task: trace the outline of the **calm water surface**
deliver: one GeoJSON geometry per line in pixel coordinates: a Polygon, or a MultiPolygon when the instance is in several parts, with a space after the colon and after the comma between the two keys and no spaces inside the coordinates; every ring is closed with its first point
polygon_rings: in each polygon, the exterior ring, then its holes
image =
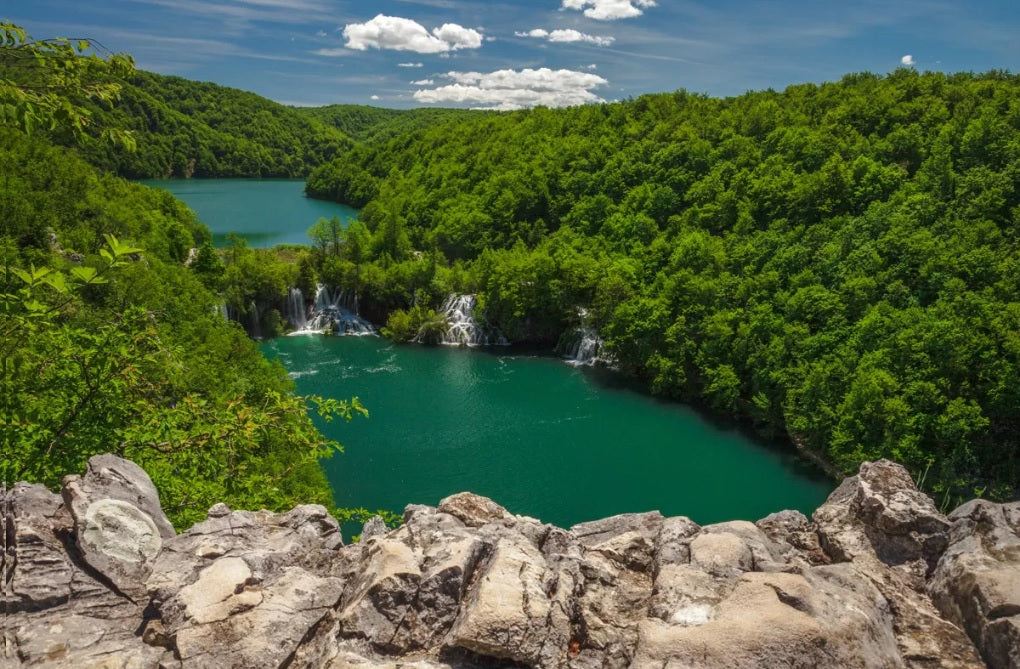
{"type": "Polygon", "coordinates": [[[751,439],[739,430],[712,423],[687,406],[660,401],[628,388],[615,375],[570,367],[558,359],[440,347],[397,346],[376,337],[283,337],[263,344],[265,354],[280,359],[296,380],[300,392],[343,398],[358,395],[372,416],[345,424],[323,424],[325,432],[345,445],[346,452],[325,463],[339,505],[400,510],[409,502],[433,505],[446,496],[466,489],[493,498],[514,512],[563,526],[620,513],[657,509],[666,515],[686,515],[702,524],[733,519],[755,520],[777,510],[792,508],[809,513],[822,502],[834,485],[787,453],[751,439]]]}
{"type": "Polygon", "coordinates": [[[228,233],[234,232],[247,240],[251,247],[270,247],[283,243],[310,244],[306,231],[321,217],[339,216],[343,221],[357,216],[358,210],[341,204],[308,198],[303,193],[304,181],[287,179],[224,179],[188,180],[174,179],[170,180],[148,180],[141,182],[147,185],[165,189],[187,204],[212,231],[215,246],[226,246],[228,233]]]}

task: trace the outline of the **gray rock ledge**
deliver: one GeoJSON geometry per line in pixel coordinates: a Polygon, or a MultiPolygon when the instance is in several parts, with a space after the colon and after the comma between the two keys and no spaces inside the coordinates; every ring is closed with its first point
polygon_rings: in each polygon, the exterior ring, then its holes
{"type": "Polygon", "coordinates": [[[685,517],[663,518],[658,512],[627,514],[562,529],[511,512],[489,499],[464,492],[441,501],[437,507],[409,506],[403,527],[390,531],[373,519],[357,544],[344,547],[337,522],[321,506],[300,506],[287,513],[234,511],[218,503],[203,522],[177,536],[160,509],[155,489],[141,468],[111,455],[92,457],[85,475],[66,477],[61,495],[24,482],[0,491],[0,614],[0,667],[135,668],[467,668],[471,667],[618,668],[883,667],[1020,669],[1020,505],[973,501],[943,517],[900,466],[887,461],[865,463],[809,519],[796,511],[780,511],[756,522],[735,521],[701,527],[685,517]]]}

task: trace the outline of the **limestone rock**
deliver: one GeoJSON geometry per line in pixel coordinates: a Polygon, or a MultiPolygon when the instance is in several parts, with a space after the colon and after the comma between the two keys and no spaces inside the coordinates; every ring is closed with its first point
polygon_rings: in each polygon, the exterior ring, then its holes
{"type": "MultiPolygon", "coordinates": [[[[775,667],[903,667],[891,629],[891,614],[882,607],[882,597],[868,582],[849,578],[847,566],[820,567],[808,575],[752,572],[739,575],[728,590],[717,588],[715,604],[710,596],[702,595],[701,604],[689,605],[667,620],[649,619],[641,623],[633,667],[723,667],[742,668],[775,667]]],[[[696,589],[709,592],[713,585],[702,578],[696,589]]]]}
{"type": "Polygon", "coordinates": [[[146,473],[135,464],[111,455],[98,455],[90,458],[85,476],[65,476],[62,491],[64,504],[73,518],[77,544],[84,560],[106,578],[121,592],[137,601],[145,596],[144,582],[150,572],[152,564],[162,548],[163,540],[174,536],[174,530],[160,508],[157,491],[146,473]]]}
{"type": "Polygon", "coordinates": [[[464,491],[441,500],[438,506],[438,511],[454,516],[470,527],[480,527],[491,522],[502,520],[511,517],[506,509],[489,499],[464,491]]]}
{"type": "Polygon", "coordinates": [[[927,588],[936,606],[947,618],[963,628],[978,647],[987,664],[994,669],[1020,669],[1020,502],[1002,505],[975,499],[954,510],[949,517],[953,522],[948,548],[942,557],[927,588]]]}
{"type": "Polygon", "coordinates": [[[375,515],[364,523],[360,536],[363,541],[373,537],[382,535],[386,533],[388,528],[387,527],[381,516],[375,515]]]}
{"type": "Polygon", "coordinates": [[[161,508],[158,492],[146,472],[135,463],[109,454],[102,454],[91,457],[87,464],[86,471],[80,482],[81,490],[91,499],[111,499],[126,502],[136,507],[148,516],[156,526],[161,537],[165,539],[174,537],[176,532],[161,508]]]}
{"type": "Polygon", "coordinates": [[[92,460],[84,477],[68,477],[62,498],[40,487],[20,484],[2,494],[4,626],[0,659],[12,666],[338,669],[415,667],[422,669],[517,667],[580,669],[639,667],[881,667],[971,669],[983,666],[969,633],[991,666],[1017,668],[1020,612],[1017,595],[1019,506],[972,502],[945,519],[913,485],[905,471],[889,462],[868,463],[836,490],[810,521],[797,511],[778,512],[755,523],[737,521],[701,526],[684,517],[664,518],[657,512],[616,516],[563,529],[513,514],[493,501],[466,492],[446,498],[436,507],[408,506],[402,527],[390,531],[380,522],[367,522],[360,542],[344,547],[337,522],[320,506],[300,506],[287,513],[233,511],[222,503],[211,507],[205,520],[177,536],[168,531],[147,477],[131,464],[106,456],[92,460]]]}
{"type": "Polygon", "coordinates": [[[293,654],[304,639],[334,609],[343,591],[343,582],[330,574],[340,546],[338,523],[319,505],[305,505],[284,514],[236,511],[213,507],[206,520],[165,543],[147,583],[151,609],[158,614],[166,637],[185,667],[277,667],[293,654]]]}
{"type": "Polygon", "coordinates": [[[908,472],[901,466],[886,460],[861,464],[858,475],[847,479],[832,493],[824,505],[814,512],[814,518],[823,549],[834,561],[848,561],[867,554],[872,554],[887,565],[896,566],[923,559],[929,569],[933,567],[948,542],[949,522],[936,508],[931,499],[915,488],[908,472]]]}
{"type": "Polygon", "coordinates": [[[41,486],[20,483],[3,493],[2,505],[4,524],[3,579],[0,583],[3,611],[3,627],[0,639],[0,666],[42,666],[58,668],[96,667],[157,668],[164,649],[146,646],[135,633],[143,617],[143,607],[114,591],[86,565],[69,540],[74,526],[72,516],[63,505],[60,497],[41,486]]]}

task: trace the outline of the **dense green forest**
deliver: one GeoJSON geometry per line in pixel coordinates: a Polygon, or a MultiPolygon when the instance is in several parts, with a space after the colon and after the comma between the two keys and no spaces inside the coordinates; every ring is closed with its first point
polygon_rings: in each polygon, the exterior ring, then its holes
{"type": "Polygon", "coordinates": [[[299,503],[331,503],[331,493],[318,462],[339,448],[316,430],[308,414],[309,402],[324,418],[347,418],[361,410],[357,402],[297,397],[283,367],[267,361],[238,325],[223,319],[220,296],[206,287],[228,272],[209,244],[210,233],[184,205],[165,192],[149,189],[96,169],[70,150],[51,145],[44,135],[65,133],[106,142],[111,152],[126,149],[107,132],[97,132],[85,100],[104,103],[117,95],[116,73],[131,66],[128,58],[86,56],[88,45],[58,40],[31,42],[18,27],[0,23],[0,107],[4,121],[0,128],[0,360],[3,373],[0,386],[0,483],[25,480],[57,486],[64,474],[83,471],[88,456],[113,451],[144,466],[159,488],[165,510],[179,527],[197,521],[218,500],[246,508],[287,509],[299,503]],[[203,249],[189,262],[190,248],[203,249]]]}
{"type": "Polygon", "coordinates": [[[371,144],[379,143],[410,132],[448,122],[462,120],[492,113],[475,110],[439,108],[390,109],[360,105],[328,105],[321,107],[297,108],[299,113],[318,120],[337,129],[345,135],[360,143],[371,144]]]}
{"type": "Polygon", "coordinates": [[[863,460],[886,456],[907,465],[943,504],[961,495],[1013,496],[1020,481],[1020,134],[1020,77],[1004,73],[946,75],[902,69],[887,76],[849,75],[841,81],[719,99],[680,91],[613,104],[473,116],[356,148],[310,174],[307,191],[364,206],[361,219],[338,244],[319,253],[318,271],[331,283],[359,291],[362,306],[376,317],[396,310],[399,330],[430,322],[429,312],[449,289],[477,293],[486,316],[516,341],[554,346],[587,313],[588,325],[598,327],[621,368],[646,380],[654,393],[704,404],[819,453],[847,473],[863,460]]]}
{"type": "Polygon", "coordinates": [[[114,127],[130,131],[137,145],[135,152],[121,151],[104,142],[89,142],[80,146],[80,151],[91,164],[129,178],[210,177],[305,177],[314,167],[345,153],[352,145],[351,140],[333,126],[320,122],[313,116],[250,93],[217,85],[135,70],[124,79],[117,102],[93,102],[88,105],[94,123],[103,127],[114,127]]]}

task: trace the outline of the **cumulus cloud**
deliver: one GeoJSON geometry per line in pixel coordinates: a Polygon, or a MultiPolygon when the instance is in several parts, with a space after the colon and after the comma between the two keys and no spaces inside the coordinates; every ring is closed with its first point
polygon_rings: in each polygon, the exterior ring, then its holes
{"type": "Polygon", "coordinates": [[[374,101],[378,101],[380,98],[380,96],[376,95],[372,95],[371,94],[370,99],[374,101]]]}
{"type": "Polygon", "coordinates": [[[551,107],[561,107],[604,101],[591,90],[608,84],[607,80],[594,74],[563,69],[553,70],[547,68],[533,69],[527,68],[519,71],[508,69],[488,73],[472,72],[450,72],[444,75],[454,83],[435,88],[418,90],[414,94],[415,100],[425,103],[445,103],[468,104],[487,109],[510,110],[543,105],[551,107]]]}
{"type": "Polygon", "coordinates": [[[346,25],[342,31],[348,48],[358,50],[366,50],[370,48],[385,49],[431,54],[469,48],[480,48],[484,36],[478,31],[455,24],[447,23],[429,32],[424,26],[410,19],[380,14],[368,22],[359,24],[355,23],[346,25]]]}
{"type": "Polygon", "coordinates": [[[551,32],[541,28],[537,28],[526,32],[515,32],[515,36],[545,39],[551,42],[578,42],[591,43],[600,46],[608,46],[614,42],[616,38],[609,36],[599,36],[587,34],[573,29],[558,29],[551,32]]]}
{"type": "Polygon", "coordinates": [[[916,63],[912,55],[908,54],[901,57],[901,64],[908,67],[913,67],[916,63]]]}
{"type": "Polygon", "coordinates": [[[563,0],[562,9],[584,10],[584,15],[599,20],[614,20],[618,18],[629,18],[633,16],[642,16],[642,7],[656,7],[656,0],[563,0]]]}
{"type": "Polygon", "coordinates": [[[430,79],[420,79],[422,80],[410,81],[411,85],[420,86],[430,86],[435,84],[434,80],[430,79]]]}
{"type": "Polygon", "coordinates": [[[398,67],[409,68],[419,68],[423,67],[423,63],[419,62],[403,62],[397,64],[398,67]]]}
{"type": "Polygon", "coordinates": [[[562,9],[583,10],[585,16],[598,20],[612,20],[635,17],[643,14],[642,8],[648,8],[657,6],[656,0],[562,0],[562,9]]]}

